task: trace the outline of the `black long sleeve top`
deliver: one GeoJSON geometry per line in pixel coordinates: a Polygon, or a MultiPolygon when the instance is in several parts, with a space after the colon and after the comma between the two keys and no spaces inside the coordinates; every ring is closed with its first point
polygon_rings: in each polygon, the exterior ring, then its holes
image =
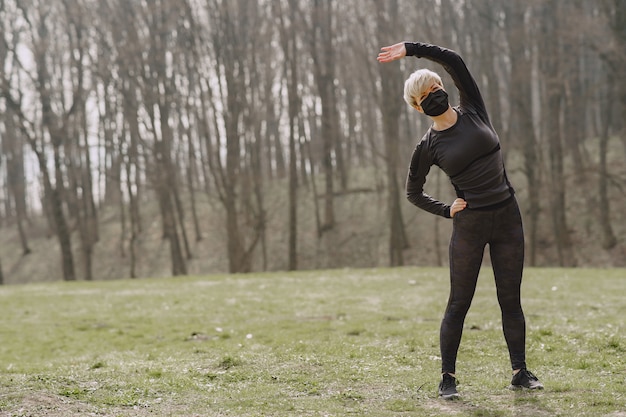
{"type": "Polygon", "coordinates": [[[450,218],[450,206],[433,198],[424,192],[426,177],[433,165],[438,166],[448,175],[456,191],[458,197],[466,200],[468,209],[480,209],[498,205],[511,198],[514,192],[506,176],[498,136],[491,124],[483,99],[476,82],[460,56],[454,51],[437,46],[423,43],[405,43],[407,55],[430,60],[439,63],[450,75],[460,94],[460,104],[453,108],[458,114],[457,122],[449,128],[441,131],[430,128],[416,147],[413,153],[406,182],[407,199],[420,208],[437,215],[450,218]]]}

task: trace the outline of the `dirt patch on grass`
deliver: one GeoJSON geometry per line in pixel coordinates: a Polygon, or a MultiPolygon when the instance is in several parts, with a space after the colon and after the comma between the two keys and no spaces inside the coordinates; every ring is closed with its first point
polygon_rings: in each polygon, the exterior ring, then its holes
{"type": "Polygon", "coordinates": [[[116,406],[98,406],[63,396],[41,391],[32,391],[25,393],[11,393],[0,396],[0,417],[38,417],[42,416],[51,417],[87,417],[91,416],[98,417],[143,417],[159,415],[185,415],[191,417],[199,417],[201,415],[189,412],[184,404],[173,404],[161,403],[157,407],[141,406],[130,406],[126,407],[116,406]]]}
{"type": "Polygon", "coordinates": [[[56,417],[97,416],[136,416],[140,417],[152,414],[150,411],[142,408],[111,409],[103,410],[93,405],[65,397],[44,392],[30,392],[22,396],[21,400],[12,401],[10,406],[5,408],[0,411],[0,417],[33,417],[37,416],[56,417]]]}
{"type": "Polygon", "coordinates": [[[29,392],[20,399],[22,400],[12,401],[10,409],[5,409],[0,412],[0,416],[9,416],[13,417],[22,416],[47,416],[60,417],[82,415],[99,415],[98,410],[94,407],[74,401],[65,397],[39,392],[29,392]]]}

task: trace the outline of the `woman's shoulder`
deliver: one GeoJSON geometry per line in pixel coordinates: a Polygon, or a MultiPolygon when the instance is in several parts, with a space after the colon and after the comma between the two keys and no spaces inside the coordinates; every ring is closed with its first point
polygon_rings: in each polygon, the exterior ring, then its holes
{"type": "Polygon", "coordinates": [[[431,127],[430,126],[421,139],[418,143],[418,146],[424,148],[430,148],[433,141],[436,136],[437,132],[431,127]]]}
{"type": "Polygon", "coordinates": [[[472,120],[476,123],[480,124],[485,123],[490,125],[489,117],[486,111],[482,111],[473,107],[469,106],[459,106],[455,109],[457,109],[459,116],[459,120],[467,119],[472,120]]]}
{"type": "Polygon", "coordinates": [[[460,106],[455,106],[454,109],[456,110],[459,117],[462,117],[470,115],[478,115],[478,112],[473,107],[465,105],[464,106],[458,105],[460,106]]]}

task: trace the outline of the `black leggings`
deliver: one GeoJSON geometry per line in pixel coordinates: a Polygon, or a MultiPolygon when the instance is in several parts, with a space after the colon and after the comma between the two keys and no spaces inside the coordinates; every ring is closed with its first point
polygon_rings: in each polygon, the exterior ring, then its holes
{"type": "Polygon", "coordinates": [[[447,307],[440,327],[440,344],[442,360],[442,372],[455,373],[456,358],[462,335],[464,321],[474,296],[479,272],[482,262],[485,246],[489,244],[491,261],[494,273],[498,300],[501,310],[504,336],[508,347],[512,369],[525,368],[525,320],[520,301],[520,291],[524,258],[524,238],[520,211],[514,196],[509,203],[502,207],[488,210],[476,210],[466,209],[456,214],[453,219],[453,231],[449,248],[451,289],[447,307]]]}

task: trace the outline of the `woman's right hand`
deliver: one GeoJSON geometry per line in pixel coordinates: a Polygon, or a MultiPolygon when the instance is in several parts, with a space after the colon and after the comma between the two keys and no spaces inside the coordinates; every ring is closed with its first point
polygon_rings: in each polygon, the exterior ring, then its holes
{"type": "Polygon", "coordinates": [[[461,198],[456,198],[458,199],[455,199],[451,206],[450,210],[450,214],[451,218],[453,218],[455,214],[463,210],[467,207],[467,204],[465,200],[461,198]]]}
{"type": "Polygon", "coordinates": [[[404,42],[401,42],[390,46],[386,46],[381,48],[381,52],[379,52],[377,59],[380,63],[384,63],[391,62],[395,60],[400,59],[406,56],[406,48],[404,42]]]}

